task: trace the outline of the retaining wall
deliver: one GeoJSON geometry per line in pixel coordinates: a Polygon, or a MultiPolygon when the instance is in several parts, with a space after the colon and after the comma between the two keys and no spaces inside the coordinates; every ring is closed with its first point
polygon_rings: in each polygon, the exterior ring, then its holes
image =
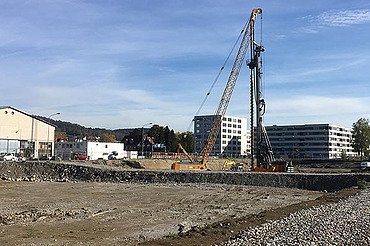
{"type": "Polygon", "coordinates": [[[40,162],[2,162],[0,165],[0,178],[4,180],[49,181],[74,181],[97,182],[136,182],[159,183],[203,183],[226,184],[281,187],[303,189],[321,191],[325,190],[330,192],[340,190],[344,188],[355,186],[360,178],[370,182],[370,174],[364,173],[331,174],[277,173],[230,172],[222,172],[206,171],[198,172],[151,170],[125,170],[117,168],[99,165],[87,165],[80,163],[40,162]]]}

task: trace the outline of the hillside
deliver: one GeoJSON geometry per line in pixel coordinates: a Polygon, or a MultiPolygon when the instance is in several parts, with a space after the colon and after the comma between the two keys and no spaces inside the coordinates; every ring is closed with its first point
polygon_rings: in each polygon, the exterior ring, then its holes
{"type": "Polygon", "coordinates": [[[115,135],[116,139],[120,142],[126,134],[127,135],[130,133],[125,129],[118,129],[112,130],[101,128],[93,128],[87,127],[74,123],[59,120],[55,120],[48,118],[40,116],[35,116],[35,117],[47,122],[49,122],[54,125],[56,126],[56,132],[60,132],[65,134],[70,138],[82,138],[86,137],[87,139],[91,139],[97,137],[102,137],[103,134],[111,134],[115,135]]]}

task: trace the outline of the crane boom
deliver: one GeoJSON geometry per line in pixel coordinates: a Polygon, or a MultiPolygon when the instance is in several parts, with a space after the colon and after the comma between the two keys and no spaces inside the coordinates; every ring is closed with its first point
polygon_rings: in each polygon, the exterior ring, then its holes
{"type": "Polygon", "coordinates": [[[258,8],[257,9],[253,9],[246,29],[244,30],[244,34],[237,54],[230,74],[228,80],[218,107],[216,112],[216,116],[212,127],[208,136],[207,141],[204,147],[202,152],[203,154],[201,163],[204,165],[207,163],[209,155],[213,148],[218,135],[220,131],[221,124],[223,117],[225,114],[239,75],[247,51],[252,39],[251,38],[254,34],[254,27],[256,20],[257,15],[262,13],[262,9],[258,8]]]}

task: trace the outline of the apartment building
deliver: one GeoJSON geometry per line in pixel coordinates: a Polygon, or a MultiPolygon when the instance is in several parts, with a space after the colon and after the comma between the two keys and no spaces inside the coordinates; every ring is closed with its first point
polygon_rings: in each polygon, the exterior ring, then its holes
{"type": "MultiPolygon", "coordinates": [[[[224,116],[220,128],[220,132],[216,140],[213,150],[209,155],[221,155],[237,157],[238,156],[246,156],[250,151],[250,143],[248,147],[247,119],[238,117],[224,116]]],[[[202,150],[207,140],[208,135],[216,117],[221,117],[214,115],[205,115],[201,116],[194,116],[194,152],[199,154],[202,150]]]]}
{"type": "Polygon", "coordinates": [[[290,158],[309,159],[333,159],[342,157],[344,153],[347,156],[355,156],[356,154],[351,146],[352,134],[350,128],[329,124],[306,124],[302,125],[287,125],[279,126],[275,125],[271,126],[265,126],[271,143],[275,158],[292,159],[290,158]]]}

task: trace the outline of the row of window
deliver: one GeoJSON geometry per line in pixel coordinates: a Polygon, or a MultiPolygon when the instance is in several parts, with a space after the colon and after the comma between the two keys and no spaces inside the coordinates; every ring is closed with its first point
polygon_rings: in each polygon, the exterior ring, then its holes
{"type": "Polygon", "coordinates": [[[240,134],[241,134],[241,131],[239,130],[223,129],[222,128],[222,132],[227,133],[225,132],[230,133],[232,133],[237,134],[235,133],[240,134]]]}
{"type": "Polygon", "coordinates": [[[241,123],[241,119],[234,119],[226,117],[225,118],[224,116],[223,121],[234,122],[236,122],[241,123]]]}
{"type": "Polygon", "coordinates": [[[286,142],[290,141],[292,142],[309,141],[327,141],[327,138],[325,137],[315,137],[317,138],[312,137],[310,138],[270,138],[270,141],[273,142],[281,141],[282,142],[286,142]]]}
{"type": "Polygon", "coordinates": [[[267,131],[269,136],[301,136],[318,135],[328,135],[328,132],[305,132],[295,133],[291,132],[287,133],[282,133],[280,132],[276,133],[269,131],[267,131]]]}
{"type": "Polygon", "coordinates": [[[222,143],[223,144],[230,144],[239,145],[239,141],[234,140],[232,141],[223,140],[222,143]]]}
{"type": "Polygon", "coordinates": [[[241,128],[241,125],[237,124],[239,125],[235,124],[232,124],[228,123],[230,124],[224,123],[221,125],[224,127],[241,128]]]}
{"type": "Polygon", "coordinates": [[[234,147],[230,146],[226,146],[228,147],[222,147],[222,151],[227,150],[236,150],[240,151],[242,149],[240,147],[232,146],[234,147]]]}
{"type": "MultiPolygon", "coordinates": [[[[3,112],[6,114],[8,114],[8,111],[6,110],[3,112]]],[[[11,111],[11,114],[14,115],[14,111],[11,111]]]]}
{"type": "Polygon", "coordinates": [[[311,127],[305,126],[299,126],[293,127],[295,126],[289,127],[282,127],[274,126],[272,127],[267,127],[266,126],[267,130],[280,131],[299,131],[316,130],[329,130],[328,126],[309,126],[311,127]]]}

